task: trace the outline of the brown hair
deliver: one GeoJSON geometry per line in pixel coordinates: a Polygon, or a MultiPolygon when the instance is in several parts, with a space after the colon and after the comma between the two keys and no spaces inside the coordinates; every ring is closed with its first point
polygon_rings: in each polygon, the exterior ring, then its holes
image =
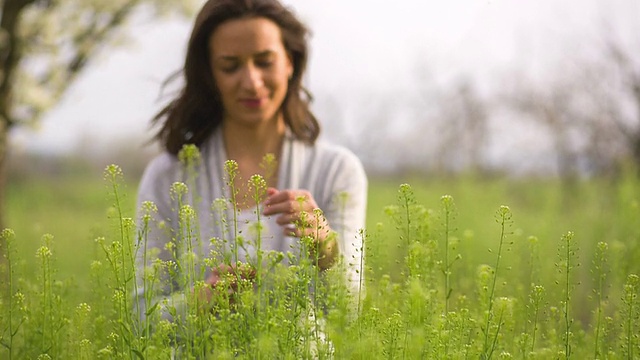
{"type": "Polygon", "coordinates": [[[160,123],[161,127],[155,136],[171,154],[177,154],[185,144],[194,144],[199,147],[209,135],[222,123],[223,107],[214,82],[209,60],[208,39],[218,26],[226,21],[239,18],[262,17],[269,19],[280,27],[284,46],[292,61],[293,73],[288,85],[288,89],[281,108],[285,122],[296,138],[309,143],[314,143],[320,132],[319,123],[309,108],[310,94],[302,87],[302,77],[306,67],[308,55],[307,38],[308,30],[292,13],[277,0],[208,0],[197,15],[188,45],[185,63],[182,72],[186,83],[177,97],[171,101],[153,118],[152,124],[160,123]]]}

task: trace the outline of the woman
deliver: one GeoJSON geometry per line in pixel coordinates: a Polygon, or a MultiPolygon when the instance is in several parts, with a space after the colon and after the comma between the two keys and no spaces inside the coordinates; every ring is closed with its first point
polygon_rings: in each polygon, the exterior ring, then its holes
{"type": "MultiPolygon", "coordinates": [[[[307,62],[307,29],[289,10],[275,0],[209,0],[197,16],[188,46],[184,68],[184,89],[153,120],[160,127],[156,137],[167,150],[149,163],[141,181],[138,198],[139,212],[145,201],[152,201],[157,207],[156,219],[165,223],[168,231],[150,227],[146,249],[157,248],[159,259],[168,260],[181,255],[166,244],[179,237],[178,203],[169,188],[176,182],[191,184],[190,192],[198,195],[193,205],[197,211],[196,234],[201,241],[194,251],[207,256],[212,251],[225,252],[228,263],[206,270],[204,279],[213,289],[223,272],[234,272],[237,264],[246,262],[255,255],[256,249],[244,242],[238,252],[240,236],[247,237],[249,223],[259,215],[261,224],[261,250],[286,252],[299,245],[301,236],[310,236],[320,253],[313,254],[319,268],[323,270],[336,265],[339,258],[346,259],[350,281],[358,286],[361,240],[356,233],[364,227],[367,179],[359,160],[346,149],[316,141],[321,127],[310,110],[301,84],[307,62]],[[200,155],[193,182],[187,182],[188,172],[177,156],[183,145],[197,145],[200,155]],[[265,177],[267,189],[257,205],[247,182],[255,173],[265,177]],[[272,175],[262,163],[267,154],[273,154],[277,168],[272,175]],[[211,212],[218,199],[235,199],[235,203],[222,210],[211,212]],[[237,162],[237,175],[230,177],[225,165],[229,159],[237,162]],[[324,216],[317,216],[320,208],[324,216]]],[[[164,289],[164,296],[186,292],[175,284],[164,289]]],[[[139,259],[139,268],[152,262],[151,251],[139,259]]],[[[139,284],[138,295],[144,297],[144,287],[139,284]]],[[[242,276],[253,277],[251,270],[242,276]]],[[[211,293],[207,292],[204,297],[209,300],[211,293]]]]}

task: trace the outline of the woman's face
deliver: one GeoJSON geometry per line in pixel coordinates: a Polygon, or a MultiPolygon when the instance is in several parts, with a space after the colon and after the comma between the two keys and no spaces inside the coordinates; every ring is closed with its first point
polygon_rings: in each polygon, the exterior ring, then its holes
{"type": "Polygon", "coordinates": [[[232,122],[247,126],[254,126],[270,122],[282,121],[280,109],[287,92],[288,81],[293,72],[293,67],[282,41],[281,30],[277,24],[266,18],[257,17],[228,21],[218,26],[209,39],[210,64],[215,83],[220,94],[224,111],[224,123],[232,122]]]}

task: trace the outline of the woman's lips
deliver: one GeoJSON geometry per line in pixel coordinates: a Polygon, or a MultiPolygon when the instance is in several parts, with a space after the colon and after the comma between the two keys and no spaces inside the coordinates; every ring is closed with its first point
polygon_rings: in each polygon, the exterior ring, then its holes
{"type": "Polygon", "coordinates": [[[262,99],[258,98],[255,99],[251,98],[252,99],[241,99],[240,101],[245,107],[252,108],[259,108],[262,104],[262,99]]]}

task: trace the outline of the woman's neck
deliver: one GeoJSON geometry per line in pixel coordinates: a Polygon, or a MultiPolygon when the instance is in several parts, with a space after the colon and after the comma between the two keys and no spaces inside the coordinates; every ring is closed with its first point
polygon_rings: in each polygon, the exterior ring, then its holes
{"type": "Polygon", "coordinates": [[[247,181],[255,174],[263,175],[268,187],[278,187],[278,171],[270,170],[263,166],[266,154],[274,154],[277,165],[280,158],[280,154],[285,134],[286,127],[283,121],[275,121],[271,124],[263,124],[259,126],[249,127],[230,122],[223,123],[222,132],[226,153],[229,160],[235,160],[238,164],[238,173],[234,185],[237,190],[237,207],[246,209],[256,203],[247,187],[247,181]]]}
{"type": "Polygon", "coordinates": [[[240,163],[245,162],[260,162],[265,155],[269,153],[274,154],[278,159],[286,128],[283,118],[278,120],[266,123],[256,126],[246,126],[231,122],[224,122],[222,128],[223,136],[227,157],[240,163]]]}

